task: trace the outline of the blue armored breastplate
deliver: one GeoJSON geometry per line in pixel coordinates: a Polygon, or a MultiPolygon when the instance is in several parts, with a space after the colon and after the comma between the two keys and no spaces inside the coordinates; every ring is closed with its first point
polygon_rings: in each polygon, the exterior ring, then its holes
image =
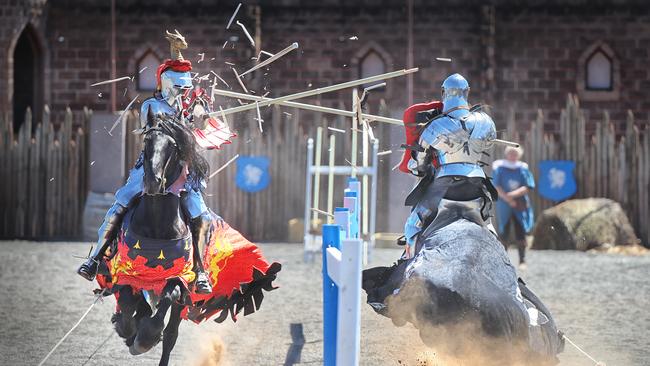
{"type": "Polygon", "coordinates": [[[496,137],[496,131],[494,123],[488,115],[480,111],[472,112],[465,110],[457,110],[448,115],[436,119],[429,124],[421,136],[420,143],[424,148],[430,148],[436,149],[440,166],[435,176],[447,176],[452,175],[472,177],[486,177],[482,167],[485,163],[488,150],[492,147],[492,142],[496,137]]]}

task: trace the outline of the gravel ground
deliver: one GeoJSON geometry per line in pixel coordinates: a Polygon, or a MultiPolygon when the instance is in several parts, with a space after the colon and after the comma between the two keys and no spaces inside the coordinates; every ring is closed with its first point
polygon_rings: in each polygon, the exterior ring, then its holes
{"type": "MultiPolygon", "coordinates": [[[[636,257],[570,252],[537,251],[529,253],[529,268],[521,275],[553,312],[558,323],[568,336],[599,360],[617,366],[650,364],[649,340],[650,318],[650,256],[636,257]]],[[[321,283],[320,264],[303,264],[301,246],[293,244],[265,244],[261,246],[268,259],[280,261],[284,266],[277,282],[282,288],[267,295],[260,311],[235,323],[216,324],[211,321],[197,326],[188,322],[182,323],[178,343],[172,355],[172,365],[322,365],[321,283]],[[301,324],[305,342],[298,335],[293,342],[290,330],[293,324],[301,324]]],[[[87,254],[88,243],[41,243],[20,241],[0,242],[0,365],[36,365],[54,345],[75,323],[93,301],[91,291],[95,286],[73,274],[81,260],[72,256],[87,254]]],[[[111,298],[97,304],[74,332],[65,340],[48,361],[47,365],[156,365],[159,359],[161,346],[141,356],[132,356],[111,328],[110,319],[115,303],[111,298]]],[[[387,319],[377,315],[367,306],[362,306],[362,325],[361,365],[417,365],[417,356],[426,350],[412,326],[397,328],[387,319]]],[[[561,357],[562,365],[593,365],[568,345],[561,357]]],[[[400,252],[393,249],[376,249],[372,265],[389,264],[400,252]]]]}

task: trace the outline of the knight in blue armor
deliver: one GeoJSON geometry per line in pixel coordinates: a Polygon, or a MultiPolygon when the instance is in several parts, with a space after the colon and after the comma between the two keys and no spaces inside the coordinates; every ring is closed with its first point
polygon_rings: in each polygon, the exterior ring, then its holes
{"type": "MultiPolygon", "coordinates": [[[[197,123],[193,119],[201,117],[194,115],[193,111],[186,110],[183,97],[189,90],[193,89],[190,60],[185,61],[178,51],[175,60],[166,60],[158,69],[157,73],[158,87],[153,96],[147,99],[142,103],[140,113],[141,130],[145,131],[150,128],[148,116],[157,115],[168,115],[177,117],[189,124],[197,123]]],[[[98,240],[91,255],[79,268],[77,273],[86,279],[92,281],[97,273],[98,265],[104,254],[119,233],[123,219],[130,205],[143,194],[143,187],[144,169],[141,155],[130,174],[125,185],[118,190],[115,195],[116,201],[108,211],[98,231],[98,240]]],[[[206,246],[209,239],[212,222],[212,217],[203,199],[202,191],[205,187],[205,182],[196,183],[194,179],[187,179],[182,188],[173,187],[173,191],[168,188],[169,193],[180,195],[183,208],[188,220],[194,248],[194,270],[196,274],[195,292],[208,295],[212,290],[209,280],[201,261],[201,254],[206,246]]]]}
{"type": "Polygon", "coordinates": [[[468,313],[478,317],[481,331],[475,334],[479,340],[483,335],[511,343],[497,352],[534,354],[535,360],[548,360],[555,365],[557,354],[563,350],[564,341],[549,311],[517,275],[490,222],[491,203],[497,198],[497,191],[482,168],[490,162],[490,149],[494,143],[512,144],[497,139],[494,121],[477,106],[470,106],[468,102],[469,84],[460,74],[453,74],[442,83],[442,100],[412,105],[405,111],[403,120],[406,130],[406,151],[400,166],[401,171],[416,175],[419,181],[405,202],[413,209],[405,224],[405,252],[391,267],[380,266],[363,270],[362,287],[366,292],[368,304],[378,313],[390,317],[394,324],[400,326],[409,322],[419,329],[421,339],[426,343],[439,341],[439,332],[428,332],[435,328],[450,330],[459,322],[466,322],[468,313]]]}
{"type": "Polygon", "coordinates": [[[485,174],[483,166],[488,164],[490,149],[496,136],[495,122],[478,106],[470,107],[468,97],[470,88],[466,79],[459,74],[453,74],[442,83],[442,110],[428,114],[436,116],[424,122],[417,145],[411,147],[411,157],[408,163],[408,169],[419,178],[418,184],[406,199],[406,204],[413,207],[412,211],[405,224],[406,259],[410,257],[417,251],[415,247],[418,236],[451,201],[463,204],[476,210],[486,224],[494,231],[489,220],[492,201],[496,198],[496,191],[485,174]]]}

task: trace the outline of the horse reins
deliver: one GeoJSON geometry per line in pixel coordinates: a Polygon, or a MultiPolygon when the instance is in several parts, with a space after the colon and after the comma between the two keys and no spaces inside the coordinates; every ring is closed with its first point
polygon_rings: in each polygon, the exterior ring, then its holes
{"type": "MultiPolygon", "coordinates": [[[[155,131],[159,131],[163,133],[171,138],[175,147],[174,154],[178,154],[178,145],[175,139],[171,135],[171,128],[166,125],[167,124],[162,124],[162,127],[157,126],[146,129],[143,133],[145,136],[149,133],[155,131]]],[[[168,167],[173,155],[167,159],[163,168],[162,177],[162,181],[163,191],[165,188],[165,175],[168,167]]]]}

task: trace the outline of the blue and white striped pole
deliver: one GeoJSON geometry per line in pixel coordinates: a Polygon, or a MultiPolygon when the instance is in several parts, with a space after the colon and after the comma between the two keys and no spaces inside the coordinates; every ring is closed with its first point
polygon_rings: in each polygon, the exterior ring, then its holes
{"type": "Polygon", "coordinates": [[[328,248],[335,248],[336,251],[340,248],[341,230],[339,225],[322,225],[322,252],[323,300],[323,318],[324,350],[324,366],[336,366],[337,342],[338,299],[338,287],[331,278],[327,271],[330,265],[327,258],[328,254],[328,248]]]}
{"type": "MultiPolygon", "coordinates": [[[[338,207],[335,211],[335,225],[323,225],[323,284],[324,318],[323,322],[324,332],[324,366],[358,365],[360,349],[360,316],[361,294],[361,275],[363,251],[363,245],[361,239],[348,237],[354,228],[358,231],[358,222],[353,225],[351,221],[350,209],[338,207]]],[[[347,202],[352,208],[357,203],[353,196],[347,202]]]]}
{"type": "Polygon", "coordinates": [[[337,344],[336,363],[338,366],[359,365],[360,345],[360,320],[363,244],[361,239],[348,238],[341,242],[339,278],[335,280],[338,286],[337,335],[337,344]]]}

